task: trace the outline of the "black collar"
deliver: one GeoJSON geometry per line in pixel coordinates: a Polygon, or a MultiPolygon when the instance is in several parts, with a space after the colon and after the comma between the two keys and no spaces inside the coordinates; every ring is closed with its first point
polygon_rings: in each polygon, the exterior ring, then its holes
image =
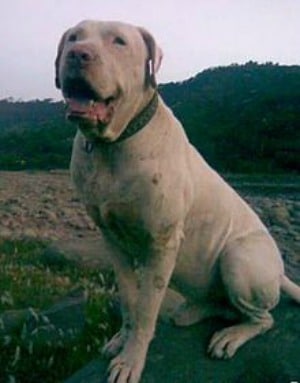
{"type": "MultiPolygon", "coordinates": [[[[148,124],[154,115],[157,109],[158,105],[158,94],[159,93],[155,92],[152,98],[142,111],[130,121],[126,128],[122,133],[115,141],[109,142],[101,141],[102,143],[111,144],[118,143],[132,136],[138,132],[148,124]]],[[[85,140],[85,152],[90,153],[93,151],[94,145],[97,141],[93,141],[85,140]]]]}

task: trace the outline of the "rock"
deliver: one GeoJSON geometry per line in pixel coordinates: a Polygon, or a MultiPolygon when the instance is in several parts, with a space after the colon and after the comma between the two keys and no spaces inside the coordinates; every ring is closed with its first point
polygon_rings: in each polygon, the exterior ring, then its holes
{"type": "Polygon", "coordinates": [[[95,359],[84,367],[84,368],[76,373],[71,377],[64,382],[62,383],[105,383],[107,382],[106,377],[107,362],[105,360],[101,359],[95,359]]]}
{"type": "Polygon", "coordinates": [[[37,348],[43,347],[46,345],[53,347],[68,343],[78,337],[83,330],[85,325],[85,318],[84,307],[87,300],[87,292],[81,288],[75,290],[70,293],[63,299],[54,305],[49,309],[36,314],[35,316],[31,316],[25,323],[22,334],[24,344],[28,346],[31,342],[37,348]]]}
{"type": "Polygon", "coordinates": [[[53,210],[47,209],[46,211],[45,209],[45,214],[48,220],[52,223],[56,223],[58,219],[57,215],[53,210]]]}
{"type": "Polygon", "coordinates": [[[4,312],[0,315],[0,336],[7,335],[9,335],[14,332],[20,329],[24,323],[26,321],[30,319],[33,314],[31,309],[25,309],[21,310],[8,310],[4,312]]]}
{"type": "Polygon", "coordinates": [[[72,263],[80,267],[89,268],[101,268],[101,270],[106,270],[111,269],[111,265],[109,251],[105,242],[101,239],[101,235],[97,233],[96,236],[85,237],[81,239],[61,240],[55,242],[46,248],[41,259],[43,263],[50,265],[55,264],[60,264],[72,263]]]}
{"type": "Polygon", "coordinates": [[[84,307],[87,300],[87,294],[84,289],[80,288],[72,291],[64,298],[47,310],[39,312],[32,309],[16,310],[8,310],[0,315],[0,337],[5,337],[17,332],[21,332],[21,338],[24,346],[31,344],[36,348],[42,348],[47,345],[53,347],[70,342],[77,338],[83,330],[85,325],[85,316],[84,307]]]}
{"type": "Polygon", "coordinates": [[[54,198],[53,194],[48,193],[44,193],[46,194],[43,194],[42,201],[44,203],[52,202],[54,199],[54,198]]]}
{"type": "Polygon", "coordinates": [[[13,235],[13,231],[6,227],[0,227],[0,239],[8,239],[12,237],[13,235]]]}
{"type": "Polygon", "coordinates": [[[285,226],[289,225],[290,217],[289,211],[288,211],[287,207],[282,204],[283,205],[278,206],[274,206],[274,207],[272,210],[273,215],[273,219],[277,222],[277,224],[285,226]]]}
{"type": "MultiPolygon", "coordinates": [[[[242,347],[234,357],[228,361],[215,360],[208,357],[206,351],[207,343],[214,332],[229,324],[219,319],[214,319],[184,328],[178,328],[165,323],[159,323],[157,327],[156,336],[153,341],[148,352],[146,365],[140,383],[193,383],[206,382],[215,383],[219,382],[248,383],[277,383],[300,382],[300,368],[299,361],[300,345],[299,341],[300,321],[300,315],[299,306],[285,300],[274,311],[276,322],[276,328],[256,338],[242,347]]],[[[101,357],[92,361],[63,383],[106,383],[107,377],[106,373],[109,362],[101,357]]]]}
{"type": "Polygon", "coordinates": [[[23,236],[27,238],[36,238],[38,237],[38,233],[36,229],[29,228],[25,228],[23,231],[23,236]]]}
{"type": "Polygon", "coordinates": [[[265,201],[264,206],[264,213],[265,219],[267,224],[271,225],[277,225],[286,228],[290,226],[290,222],[291,218],[290,215],[289,210],[285,205],[283,202],[277,202],[277,204],[273,204],[273,203],[269,201],[265,201]]]}

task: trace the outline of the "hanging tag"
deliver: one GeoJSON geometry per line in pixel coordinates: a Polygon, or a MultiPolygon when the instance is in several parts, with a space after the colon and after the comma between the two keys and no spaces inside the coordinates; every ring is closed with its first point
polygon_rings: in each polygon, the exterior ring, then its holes
{"type": "Polygon", "coordinates": [[[91,153],[93,150],[94,145],[93,142],[89,141],[85,141],[85,149],[86,153],[91,153]]]}

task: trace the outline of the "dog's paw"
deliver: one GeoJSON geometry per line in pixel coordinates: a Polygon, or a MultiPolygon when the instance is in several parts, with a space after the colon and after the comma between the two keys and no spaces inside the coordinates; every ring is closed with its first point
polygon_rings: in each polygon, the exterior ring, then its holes
{"type": "Polygon", "coordinates": [[[108,358],[111,358],[119,354],[123,347],[127,339],[127,334],[122,329],[114,335],[104,346],[102,349],[102,355],[108,358]]]}
{"type": "Polygon", "coordinates": [[[110,383],[138,383],[140,379],[144,366],[145,361],[146,353],[141,350],[132,352],[127,352],[124,349],[119,355],[112,360],[109,366],[109,376],[107,382],[110,383]]]}
{"type": "Polygon", "coordinates": [[[259,334],[261,326],[258,324],[240,324],[223,329],[215,333],[211,339],[208,349],[208,353],[214,358],[223,359],[227,359],[231,358],[242,345],[250,339],[259,334]]]}
{"type": "Polygon", "coordinates": [[[231,358],[242,345],[251,339],[259,334],[263,333],[272,327],[273,321],[272,317],[268,316],[265,321],[257,322],[246,322],[229,327],[215,333],[211,340],[208,348],[208,352],[212,357],[222,359],[220,358],[227,359],[231,358]]]}
{"type": "Polygon", "coordinates": [[[233,326],[232,328],[227,328],[217,332],[213,336],[208,347],[208,352],[211,357],[219,359],[228,359],[232,357],[235,353],[238,347],[240,346],[239,335],[235,330],[233,326]]]}

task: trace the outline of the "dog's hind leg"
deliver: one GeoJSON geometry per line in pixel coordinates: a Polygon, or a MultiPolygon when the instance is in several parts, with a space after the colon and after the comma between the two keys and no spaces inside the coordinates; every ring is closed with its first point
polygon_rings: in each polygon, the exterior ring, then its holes
{"type": "Polygon", "coordinates": [[[197,323],[208,318],[217,317],[221,317],[230,320],[238,318],[237,311],[230,307],[225,307],[219,303],[211,302],[192,302],[187,300],[179,306],[173,314],[171,318],[175,325],[180,326],[189,326],[197,323]]]}
{"type": "Polygon", "coordinates": [[[271,237],[263,232],[257,232],[236,241],[227,248],[220,258],[221,273],[226,291],[231,304],[243,314],[244,322],[224,329],[214,334],[209,344],[208,351],[212,357],[221,358],[229,358],[233,356],[239,347],[252,338],[270,329],[273,325],[273,319],[269,311],[278,304],[280,293],[280,279],[283,272],[283,265],[277,248],[271,237]]]}

